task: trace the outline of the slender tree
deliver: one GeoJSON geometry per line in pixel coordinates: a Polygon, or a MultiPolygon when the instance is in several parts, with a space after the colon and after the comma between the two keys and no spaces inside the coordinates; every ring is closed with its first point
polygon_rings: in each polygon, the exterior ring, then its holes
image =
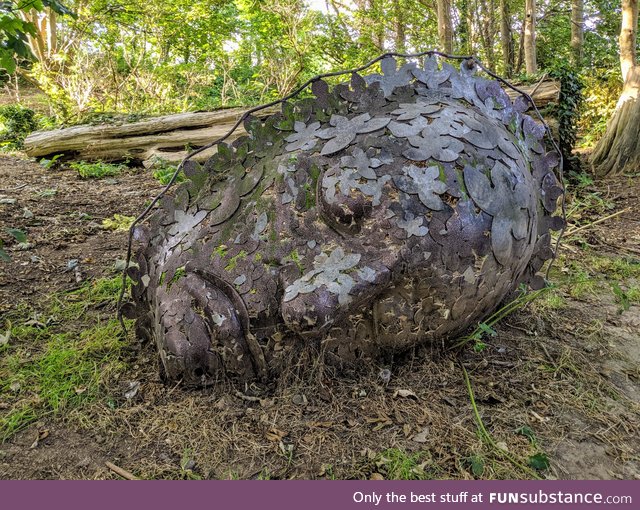
{"type": "Polygon", "coordinates": [[[453,32],[451,10],[451,0],[436,0],[437,13],[438,19],[438,31],[439,39],[442,51],[449,54],[453,53],[453,32]]]}
{"type": "Polygon", "coordinates": [[[508,0],[500,0],[500,26],[501,42],[504,71],[505,77],[510,77],[513,75],[514,55],[511,17],[509,7],[508,0]]]}
{"type": "Polygon", "coordinates": [[[574,65],[579,66],[581,65],[583,58],[584,30],[584,0],[572,0],[571,11],[571,42],[572,56],[574,65]]]}
{"type": "Polygon", "coordinates": [[[533,74],[537,72],[536,38],[536,0],[525,0],[524,41],[523,47],[524,45],[525,69],[528,74],[533,74]]]}

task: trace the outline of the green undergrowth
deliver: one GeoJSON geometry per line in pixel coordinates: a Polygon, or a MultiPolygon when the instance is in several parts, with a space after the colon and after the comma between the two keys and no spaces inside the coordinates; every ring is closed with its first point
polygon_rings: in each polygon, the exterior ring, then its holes
{"type": "Polygon", "coordinates": [[[0,347],[0,401],[3,405],[0,411],[0,441],[4,442],[26,426],[46,416],[63,413],[100,399],[109,399],[105,390],[127,368],[123,357],[127,344],[115,315],[115,306],[121,283],[120,276],[91,281],[75,291],[54,294],[48,298],[41,313],[22,305],[8,317],[0,327],[4,332],[5,342],[0,347]]]}
{"type": "Polygon", "coordinates": [[[79,176],[83,179],[101,179],[109,177],[115,177],[125,172],[128,168],[125,164],[115,164],[98,161],[93,163],[82,161],[69,163],[68,165],[71,169],[77,171],[79,176]]]}
{"type": "Polygon", "coordinates": [[[609,294],[619,306],[619,313],[623,313],[628,310],[630,306],[640,304],[640,259],[628,256],[605,256],[592,252],[587,248],[582,248],[579,258],[569,253],[561,256],[551,275],[552,280],[557,282],[557,289],[542,301],[542,306],[558,309],[563,308],[566,296],[583,301],[588,301],[599,298],[609,294]]]}

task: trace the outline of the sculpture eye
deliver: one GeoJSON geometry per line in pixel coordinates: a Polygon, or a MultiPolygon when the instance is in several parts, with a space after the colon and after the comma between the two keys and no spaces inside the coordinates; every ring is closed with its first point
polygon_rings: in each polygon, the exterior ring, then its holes
{"type": "Polygon", "coordinates": [[[372,197],[363,192],[363,188],[366,184],[353,169],[331,168],[320,176],[318,183],[318,196],[323,217],[333,227],[339,231],[348,234],[358,233],[361,229],[363,221],[371,214],[373,207],[372,197]]]}

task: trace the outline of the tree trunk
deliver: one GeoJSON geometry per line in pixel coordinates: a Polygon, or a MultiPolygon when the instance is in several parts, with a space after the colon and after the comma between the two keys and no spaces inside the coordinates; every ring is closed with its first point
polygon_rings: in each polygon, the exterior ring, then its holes
{"type": "Polygon", "coordinates": [[[622,0],[622,21],[619,41],[620,47],[620,60],[624,86],[614,114],[609,122],[605,133],[596,146],[592,155],[591,162],[597,176],[602,177],[619,174],[631,169],[636,170],[640,165],[640,138],[637,133],[640,125],[640,67],[636,62],[636,45],[638,18],[638,0],[622,0]]]}
{"type": "Polygon", "coordinates": [[[638,18],[638,0],[622,0],[622,16],[621,31],[619,39],[621,68],[623,81],[626,83],[628,79],[628,74],[636,65],[636,46],[638,18]]]}
{"type": "Polygon", "coordinates": [[[522,66],[524,58],[524,43],[525,25],[526,24],[522,23],[519,36],[518,49],[517,57],[516,62],[515,69],[514,71],[516,75],[520,73],[522,66]]]}
{"type": "Polygon", "coordinates": [[[403,7],[401,2],[397,1],[394,6],[395,12],[395,51],[399,53],[406,53],[406,30],[403,7]]]}
{"type": "Polygon", "coordinates": [[[451,12],[451,0],[437,0],[436,2],[438,19],[438,32],[440,44],[443,52],[447,54],[453,54],[453,34],[451,12]]]}
{"type": "Polygon", "coordinates": [[[504,75],[509,79],[513,74],[513,65],[514,63],[512,29],[511,24],[511,16],[509,10],[508,0],[500,0],[501,22],[500,28],[501,34],[501,42],[504,67],[504,75]]]}
{"type": "Polygon", "coordinates": [[[525,5],[524,39],[524,45],[525,67],[527,74],[535,74],[537,70],[536,41],[535,39],[536,29],[536,0],[526,0],[525,5]]]}
{"type": "Polygon", "coordinates": [[[584,0],[572,0],[571,17],[571,45],[573,61],[574,65],[581,66],[583,58],[584,28],[584,0]]]}
{"type": "Polygon", "coordinates": [[[494,0],[480,0],[477,5],[477,17],[483,21],[479,25],[479,30],[480,40],[483,48],[487,66],[491,71],[495,72],[495,61],[494,42],[497,31],[496,25],[495,8],[495,4],[494,0]]]}

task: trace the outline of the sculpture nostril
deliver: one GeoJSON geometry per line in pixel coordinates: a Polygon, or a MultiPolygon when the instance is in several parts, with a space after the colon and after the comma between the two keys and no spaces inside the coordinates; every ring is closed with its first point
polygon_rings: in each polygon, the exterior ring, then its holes
{"type": "Polygon", "coordinates": [[[221,289],[192,272],[173,284],[169,293],[162,288],[158,288],[158,314],[161,326],[156,332],[156,338],[165,370],[169,379],[176,380],[182,379],[185,385],[201,385],[226,374],[232,377],[251,378],[255,374],[252,364],[252,357],[247,346],[244,329],[239,318],[237,309],[221,289]]]}

